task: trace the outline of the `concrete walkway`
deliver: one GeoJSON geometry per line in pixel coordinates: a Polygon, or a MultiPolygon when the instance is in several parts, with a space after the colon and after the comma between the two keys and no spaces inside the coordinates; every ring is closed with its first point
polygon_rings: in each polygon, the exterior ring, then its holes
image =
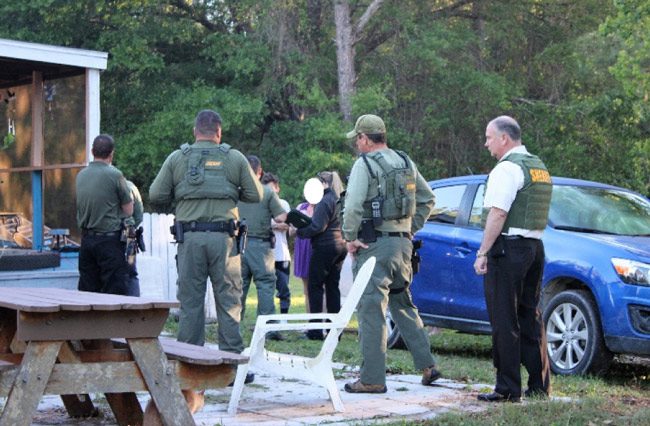
{"type": "MultiPolygon", "coordinates": [[[[277,378],[257,374],[255,382],[245,387],[237,415],[228,415],[227,406],[230,396],[230,388],[206,392],[206,406],[194,416],[196,423],[201,426],[230,425],[290,426],[323,424],[334,425],[369,424],[395,421],[427,419],[448,411],[478,411],[486,408],[485,404],[478,403],[476,396],[479,390],[485,390],[489,385],[468,385],[440,378],[435,386],[422,386],[418,375],[393,375],[388,377],[386,394],[349,394],[342,390],[345,383],[353,378],[337,380],[346,412],[338,413],[333,410],[326,390],[303,382],[282,380],[277,378]]],[[[114,420],[104,400],[97,403],[102,414],[98,418],[84,419],[70,419],[67,415],[58,396],[45,396],[32,425],[73,425],[86,426],[115,425],[114,420]]],[[[144,408],[149,396],[144,393],[138,396],[144,408]]]]}

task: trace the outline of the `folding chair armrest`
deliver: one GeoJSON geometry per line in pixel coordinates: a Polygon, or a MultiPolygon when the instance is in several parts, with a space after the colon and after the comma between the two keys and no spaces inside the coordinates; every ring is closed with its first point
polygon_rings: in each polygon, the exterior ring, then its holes
{"type": "Polygon", "coordinates": [[[271,321],[298,321],[321,320],[333,320],[336,316],[336,314],[322,313],[315,313],[313,314],[306,313],[302,314],[282,314],[260,315],[257,318],[256,325],[262,324],[266,324],[271,321]]]}
{"type": "Polygon", "coordinates": [[[294,331],[317,330],[329,330],[329,329],[345,327],[345,325],[338,322],[298,322],[294,323],[283,324],[277,323],[266,324],[262,326],[264,328],[260,328],[260,332],[266,333],[272,331],[294,331]]]}

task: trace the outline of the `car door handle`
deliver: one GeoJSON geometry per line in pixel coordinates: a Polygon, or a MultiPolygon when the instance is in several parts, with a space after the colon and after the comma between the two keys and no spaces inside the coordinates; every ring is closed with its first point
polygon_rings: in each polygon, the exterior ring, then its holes
{"type": "Polygon", "coordinates": [[[471,253],[473,251],[470,248],[461,246],[456,246],[455,249],[458,252],[464,255],[467,255],[471,253]]]}

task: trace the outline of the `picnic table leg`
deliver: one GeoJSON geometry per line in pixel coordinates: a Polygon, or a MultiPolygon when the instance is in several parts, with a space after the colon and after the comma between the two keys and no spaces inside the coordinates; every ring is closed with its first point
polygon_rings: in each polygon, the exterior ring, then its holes
{"type": "Polygon", "coordinates": [[[0,308],[0,353],[6,353],[10,352],[10,346],[16,331],[16,315],[15,311],[3,308],[0,308]]]}
{"type": "Polygon", "coordinates": [[[127,340],[129,346],[135,360],[143,376],[163,424],[167,426],[180,425],[189,426],[196,425],[180,389],[179,382],[171,365],[167,362],[167,358],[158,339],[140,339],[132,338],[127,340]]]}
{"type": "Polygon", "coordinates": [[[138,426],[143,425],[143,411],[135,393],[131,392],[127,393],[106,393],[105,396],[115,416],[117,424],[121,426],[138,426]]]}
{"type": "MultiPolygon", "coordinates": [[[[82,394],[78,395],[61,395],[62,400],[70,417],[97,417],[98,411],[94,406],[90,396],[86,394],[82,394]]],[[[81,363],[81,361],[69,342],[65,342],[61,347],[58,357],[59,361],[65,363],[81,363]]]]}
{"type": "Polygon", "coordinates": [[[29,426],[48,382],[60,348],[63,341],[36,342],[31,341],[28,345],[14,382],[8,396],[4,409],[0,418],[0,425],[29,426]]]}

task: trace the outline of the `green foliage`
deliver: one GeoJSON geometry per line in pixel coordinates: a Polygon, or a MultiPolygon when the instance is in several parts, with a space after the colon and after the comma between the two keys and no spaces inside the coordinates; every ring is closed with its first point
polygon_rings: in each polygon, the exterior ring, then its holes
{"type": "Polygon", "coordinates": [[[168,103],[162,110],[156,112],[145,122],[131,132],[118,139],[115,162],[118,167],[138,185],[142,188],[141,192],[146,193],[150,183],[167,156],[182,144],[193,141],[193,122],[197,112],[203,109],[214,109],[220,112],[223,122],[223,142],[231,144],[235,149],[242,149],[240,141],[250,139],[257,131],[255,124],[260,120],[263,107],[258,99],[249,97],[230,89],[218,89],[198,82],[189,88],[177,87],[173,101],[168,103]]]}
{"type": "MultiPolygon", "coordinates": [[[[599,0],[572,2],[551,0],[535,1],[498,0],[461,2],[426,2],[408,0],[384,3],[369,22],[355,46],[356,88],[352,114],[377,113],[387,121],[389,145],[410,153],[427,179],[489,171],[495,163],[483,147],[485,124],[499,114],[511,114],[521,122],[525,144],[546,161],[554,174],[597,180],[622,185],[649,194],[650,86],[650,2],[643,0],[603,2],[599,0]]],[[[0,3],[3,20],[0,37],[105,51],[110,52],[108,69],[102,74],[102,131],[113,134],[118,142],[117,164],[145,192],[165,157],[180,144],[191,140],[192,119],[200,108],[216,108],[224,117],[224,140],[244,152],[260,154],[265,168],[281,175],[283,196],[295,205],[300,199],[303,182],[320,170],[334,169],[346,175],[355,157],[343,135],[350,127],[339,113],[333,2],[256,0],[209,2],[142,0],[101,0],[82,2],[57,0],[0,3]]],[[[353,2],[352,23],[361,17],[367,2],[353,2]]]]}
{"type": "Polygon", "coordinates": [[[343,135],[348,129],[342,128],[338,115],[330,113],[306,119],[302,122],[285,121],[274,125],[272,130],[266,137],[258,151],[263,161],[263,168],[278,175],[281,180],[281,196],[294,206],[303,200],[302,191],[305,181],[321,171],[328,170],[337,171],[342,178],[348,175],[354,160],[350,146],[343,135]],[[294,158],[296,161],[287,161],[294,158]]]}
{"type": "Polygon", "coordinates": [[[601,31],[608,37],[621,40],[622,48],[618,53],[617,62],[611,68],[612,74],[620,81],[627,93],[639,101],[637,111],[642,120],[650,120],[648,114],[650,110],[648,104],[650,96],[650,75],[649,71],[650,51],[650,2],[642,0],[620,1],[614,1],[616,14],[608,18],[601,31]]]}

